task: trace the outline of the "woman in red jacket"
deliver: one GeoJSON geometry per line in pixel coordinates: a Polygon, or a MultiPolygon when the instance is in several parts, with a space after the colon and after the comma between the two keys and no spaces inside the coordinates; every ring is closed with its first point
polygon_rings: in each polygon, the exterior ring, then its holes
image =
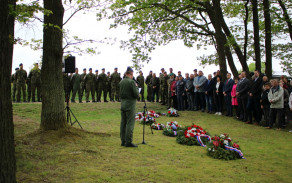
{"type": "Polygon", "coordinates": [[[172,82],[170,87],[171,89],[171,96],[173,101],[173,105],[174,109],[177,109],[178,105],[177,107],[177,97],[175,93],[176,89],[176,82],[179,80],[178,75],[173,82],[172,82]]]}

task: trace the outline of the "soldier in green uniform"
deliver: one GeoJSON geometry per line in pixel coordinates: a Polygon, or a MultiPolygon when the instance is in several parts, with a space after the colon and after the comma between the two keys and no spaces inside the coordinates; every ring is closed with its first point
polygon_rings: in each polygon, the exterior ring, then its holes
{"type": "Polygon", "coordinates": [[[119,99],[118,93],[119,95],[118,85],[120,81],[120,74],[118,72],[118,68],[116,68],[118,67],[114,68],[114,72],[111,75],[111,79],[110,77],[111,83],[112,92],[111,100],[113,103],[116,99],[117,102],[119,99]]]}
{"type": "Polygon", "coordinates": [[[164,74],[164,77],[162,78],[161,85],[161,96],[162,98],[161,97],[162,104],[160,105],[165,105],[167,103],[168,95],[168,82],[167,82],[169,78],[168,79],[167,72],[162,73],[164,74]]]}
{"type": "MultiPolygon", "coordinates": [[[[106,86],[107,79],[107,75],[105,73],[105,67],[104,69],[103,67],[102,72],[103,73],[99,74],[98,81],[99,83],[98,87],[98,91],[99,95],[98,94],[99,99],[101,99],[102,91],[103,91],[104,102],[109,102],[106,100],[107,96],[107,84],[106,86]]],[[[101,102],[100,100],[97,102],[101,102]]]]}
{"type": "Polygon", "coordinates": [[[163,100],[162,91],[162,81],[164,77],[164,72],[165,72],[164,68],[161,68],[161,72],[159,76],[159,81],[160,87],[159,88],[158,95],[160,98],[161,99],[159,103],[163,103],[162,98],[163,100]]]}
{"type": "Polygon", "coordinates": [[[146,77],[146,81],[145,82],[147,86],[147,102],[151,102],[152,98],[152,88],[150,83],[152,76],[152,71],[150,71],[148,76],[146,77]]]}
{"type": "Polygon", "coordinates": [[[32,93],[31,88],[31,80],[28,76],[26,80],[27,90],[27,96],[28,94],[27,98],[27,102],[30,102],[31,96],[31,91],[32,93]]]}
{"type": "Polygon", "coordinates": [[[92,68],[89,68],[89,72],[85,77],[84,81],[86,86],[86,103],[90,102],[89,99],[89,94],[91,91],[92,101],[93,102],[95,102],[95,97],[94,93],[95,87],[95,83],[96,81],[95,76],[92,72],[92,68]]]}
{"type": "MultiPolygon", "coordinates": [[[[120,102],[121,102],[120,97],[120,91],[119,86],[118,84],[117,91],[117,101],[120,102]]],[[[119,73],[119,82],[123,81],[122,80],[121,73],[119,73]]]]}
{"type": "Polygon", "coordinates": [[[83,98],[84,92],[86,89],[85,82],[84,84],[84,79],[86,75],[86,67],[85,69],[84,67],[83,72],[81,75],[81,98],[83,98]]]}
{"type": "Polygon", "coordinates": [[[138,88],[136,82],[132,79],[133,77],[133,72],[132,68],[128,67],[126,73],[126,77],[119,83],[121,102],[121,118],[120,131],[121,145],[127,147],[138,147],[138,146],[132,143],[133,137],[133,132],[135,124],[135,115],[136,111],[135,107],[136,105],[136,101],[139,96],[139,93],[138,88]]]}
{"type": "Polygon", "coordinates": [[[36,102],[35,99],[35,91],[37,88],[37,98],[38,102],[41,102],[40,98],[41,96],[41,71],[38,66],[38,63],[36,63],[35,66],[30,72],[28,77],[30,81],[31,85],[32,98],[32,102],[36,102]]]}
{"type": "Polygon", "coordinates": [[[72,103],[76,103],[75,100],[76,93],[78,92],[79,102],[80,103],[82,103],[82,98],[80,85],[81,81],[81,76],[82,75],[78,74],[78,68],[75,68],[75,74],[70,78],[72,79],[70,79],[73,84],[73,91],[71,101],[72,103]]]}
{"type": "Polygon", "coordinates": [[[110,72],[107,72],[107,89],[108,95],[110,99],[111,102],[112,100],[112,99],[111,96],[112,98],[111,91],[112,93],[111,84],[111,76],[110,72]]]}
{"type": "Polygon", "coordinates": [[[141,95],[138,100],[139,102],[141,97],[141,101],[144,102],[144,78],[143,73],[141,70],[139,73],[139,77],[138,75],[137,80],[139,83],[138,87],[141,88],[140,95],[141,95]]]}
{"type": "Polygon", "coordinates": [[[12,92],[13,90],[12,97],[13,102],[17,102],[16,101],[15,97],[17,88],[17,83],[16,74],[17,70],[19,70],[18,66],[16,69],[15,67],[15,72],[16,73],[12,74],[11,79],[12,84],[13,82],[13,87],[12,92]]]}
{"type": "Polygon", "coordinates": [[[98,80],[99,76],[98,72],[100,71],[96,70],[95,71],[95,90],[96,98],[96,102],[100,101],[98,90],[99,81],[98,80]]]}
{"type": "Polygon", "coordinates": [[[27,72],[23,69],[23,65],[21,62],[19,65],[20,69],[16,72],[17,86],[17,102],[20,102],[21,95],[21,91],[22,89],[23,98],[23,102],[26,102],[26,89],[25,82],[27,78],[27,72]]]}
{"type": "Polygon", "coordinates": [[[174,73],[170,73],[169,76],[169,78],[167,82],[168,84],[168,99],[167,97],[168,101],[168,104],[167,102],[168,108],[168,109],[172,107],[173,107],[172,98],[171,93],[172,93],[171,89],[171,85],[174,80],[174,73]]]}
{"type": "Polygon", "coordinates": [[[65,96],[65,103],[66,101],[66,94],[69,92],[68,87],[68,74],[67,73],[63,73],[63,84],[65,96]]]}

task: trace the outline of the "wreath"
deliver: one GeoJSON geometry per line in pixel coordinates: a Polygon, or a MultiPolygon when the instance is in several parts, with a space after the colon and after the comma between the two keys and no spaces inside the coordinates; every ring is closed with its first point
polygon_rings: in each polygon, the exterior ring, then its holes
{"type": "Polygon", "coordinates": [[[172,108],[171,108],[169,109],[168,110],[167,117],[178,117],[179,115],[176,109],[172,108]]]}
{"type": "Polygon", "coordinates": [[[206,147],[207,142],[212,140],[211,139],[211,138],[203,128],[199,126],[195,125],[191,125],[190,127],[186,127],[186,130],[182,131],[178,131],[178,134],[176,139],[177,143],[191,146],[196,145],[197,145],[201,146],[206,147]]]}
{"type": "Polygon", "coordinates": [[[163,129],[163,135],[164,135],[168,136],[173,137],[177,136],[177,132],[181,130],[182,130],[182,129],[181,125],[178,125],[178,122],[174,121],[175,122],[167,122],[166,126],[167,127],[163,129]]]}
{"type": "Polygon", "coordinates": [[[152,129],[159,130],[164,130],[165,126],[164,124],[156,123],[152,123],[151,126],[152,129]]]}
{"type": "Polygon", "coordinates": [[[238,159],[245,159],[238,144],[232,142],[231,138],[226,134],[221,134],[220,136],[216,135],[210,139],[213,140],[207,144],[207,154],[215,159],[235,160],[238,159]]]}

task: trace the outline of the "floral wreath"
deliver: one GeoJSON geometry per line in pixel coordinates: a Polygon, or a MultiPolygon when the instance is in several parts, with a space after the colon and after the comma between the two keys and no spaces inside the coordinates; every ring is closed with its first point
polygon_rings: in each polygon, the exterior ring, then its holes
{"type": "Polygon", "coordinates": [[[166,127],[165,126],[164,124],[156,123],[152,123],[151,128],[157,130],[162,130],[166,127]]]}
{"type": "Polygon", "coordinates": [[[172,108],[171,108],[169,109],[168,110],[167,117],[178,117],[179,115],[176,109],[172,108]]]}
{"type": "Polygon", "coordinates": [[[220,136],[216,135],[210,139],[213,140],[207,144],[207,154],[215,159],[236,160],[234,159],[246,159],[243,157],[243,153],[242,153],[238,144],[232,142],[232,139],[226,134],[221,134],[220,136]]]}
{"type": "Polygon", "coordinates": [[[199,126],[195,125],[191,125],[190,127],[187,127],[185,131],[179,131],[176,139],[177,143],[181,144],[190,145],[190,146],[195,145],[199,145],[203,147],[207,147],[206,146],[205,144],[209,141],[210,143],[211,139],[211,138],[203,128],[199,126]]]}
{"type": "Polygon", "coordinates": [[[163,134],[164,135],[173,137],[177,136],[177,132],[181,130],[182,130],[182,129],[181,125],[177,124],[179,123],[175,121],[173,122],[167,122],[166,127],[165,129],[164,127],[163,134]]]}

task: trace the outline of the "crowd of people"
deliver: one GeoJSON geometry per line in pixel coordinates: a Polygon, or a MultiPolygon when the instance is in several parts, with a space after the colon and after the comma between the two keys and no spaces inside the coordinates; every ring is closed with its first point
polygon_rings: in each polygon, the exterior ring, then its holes
{"type": "MultiPolygon", "coordinates": [[[[223,110],[226,111],[225,116],[232,117],[247,124],[259,125],[263,118],[265,122],[264,126],[268,129],[272,129],[276,122],[277,117],[277,130],[284,129],[286,124],[290,122],[292,110],[292,81],[290,84],[287,77],[283,76],[279,79],[274,79],[268,80],[267,76],[262,76],[258,70],[254,71],[254,75],[249,80],[244,70],[240,73],[238,78],[232,78],[230,73],[227,74],[227,79],[223,81],[219,71],[210,74],[206,77],[202,71],[193,70],[193,74],[186,73],[184,78],[179,70],[176,76],[171,67],[168,73],[162,68],[158,78],[151,70],[148,76],[145,79],[141,70],[137,79],[133,78],[141,89],[139,101],[158,102],[162,105],[167,105],[167,108],[174,108],[180,111],[199,111],[217,115],[223,115],[223,110]],[[144,99],[144,87],[147,87],[147,98],[144,99]]],[[[82,98],[85,91],[86,103],[90,102],[89,97],[91,92],[92,102],[100,102],[103,95],[104,102],[108,102],[107,97],[108,95],[111,102],[120,102],[119,90],[118,86],[119,82],[123,79],[118,71],[118,68],[114,68],[114,72],[105,72],[104,67],[100,75],[97,69],[93,75],[92,68],[89,68],[89,73],[84,67],[82,75],[78,73],[78,67],[73,74],[63,73],[63,79],[64,89],[65,97],[70,97],[71,92],[71,102],[75,103],[76,94],[78,94],[79,103],[82,103],[82,98]]],[[[13,89],[12,98],[13,102],[20,102],[21,90],[23,94],[23,102],[30,102],[30,98],[35,103],[35,92],[37,89],[37,101],[41,103],[41,71],[38,67],[37,63],[28,76],[21,63],[12,76],[13,89]],[[26,99],[26,87],[26,83],[28,95],[26,99]],[[15,101],[15,94],[17,98],[15,101]]]]}

